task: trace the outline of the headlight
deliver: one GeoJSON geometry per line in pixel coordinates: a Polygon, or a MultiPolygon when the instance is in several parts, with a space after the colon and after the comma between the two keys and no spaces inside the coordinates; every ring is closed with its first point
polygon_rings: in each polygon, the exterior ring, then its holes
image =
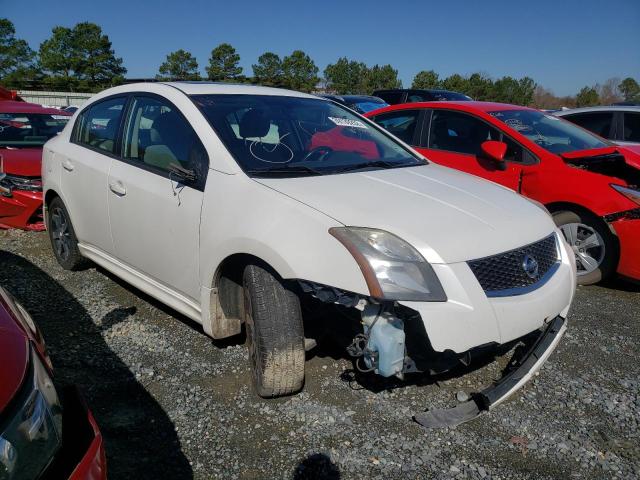
{"type": "Polygon", "coordinates": [[[52,381],[38,356],[32,351],[29,377],[15,398],[13,410],[3,412],[4,415],[10,415],[4,429],[0,434],[0,480],[15,478],[37,478],[49,464],[61,446],[62,432],[62,412],[59,400],[52,381]]]}
{"type": "Polygon", "coordinates": [[[39,351],[44,357],[49,370],[54,370],[46,350],[46,347],[44,339],[40,331],[31,316],[21,304],[8,292],[1,287],[0,288],[0,295],[4,300],[16,319],[27,333],[31,333],[33,339],[37,345],[39,351]]]}
{"type": "Polygon", "coordinates": [[[400,238],[386,231],[357,227],[334,227],[328,232],[341,242],[353,256],[362,271],[372,297],[386,300],[409,301],[446,301],[446,295],[436,275],[431,266],[415,248],[400,238]]]}
{"type": "Polygon", "coordinates": [[[622,186],[614,184],[611,184],[611,187],[632,201],[639,205],[640,205],[640,190],[632,188],[622,186]]]}

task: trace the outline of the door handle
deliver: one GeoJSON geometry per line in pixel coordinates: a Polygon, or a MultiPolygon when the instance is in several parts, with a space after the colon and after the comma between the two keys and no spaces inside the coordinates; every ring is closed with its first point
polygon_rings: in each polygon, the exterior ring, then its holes
{"type": "Polygon", "coordinates": [[[119,196],[125,196],[127,191],[125,186],[119,181],[116,182],[110,182],[109,185],[110,190],[115,194],[119,196]]]}
{"type": "Polygon", "coordinates": [[[62,167],[66,170],[70,172],[73,171],[74,167],[71,161],[67,159],[66,159],[62,161],[62,167]]]}

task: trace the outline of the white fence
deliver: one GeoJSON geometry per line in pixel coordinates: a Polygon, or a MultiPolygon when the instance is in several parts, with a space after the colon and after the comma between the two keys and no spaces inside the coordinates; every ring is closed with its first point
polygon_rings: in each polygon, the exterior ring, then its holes
{"type": "Polygon", "coordinates": [[[89,93],[65,92],[44,91],[24,90],[18,90],[18,93],[25,101],[43,105],[57,107],[80,106],[94,94],[89,93]]]}

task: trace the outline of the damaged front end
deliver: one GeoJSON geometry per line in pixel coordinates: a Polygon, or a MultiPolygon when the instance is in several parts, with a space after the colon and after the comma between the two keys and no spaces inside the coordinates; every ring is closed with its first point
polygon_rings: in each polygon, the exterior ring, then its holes
{"type": "Polygon", "coordinates": [[[434,350],[428,337],[423,319],[417,311],[396,302],[381,302],[375,299],[306,281],[298,281],[301,291],[324,303],[339,305],[358,311],[361,327],[346,350],[354,360],[355,368],[362,373],[374,373],[383,377],[395,377],[403,381],[407,373],[420,373],[438,375],[459,368],[465,368],[490,355],[502,355],[515,348],[514,354],[500,379],[490,386],[472,395],[469,400],[447,410],[437,409],[415,414],[414,420],[427,428],[453,426],[470,420],[500,404],[526,383],[540,368],[557,345],[566,329],[566,320],[559,316],[546,323],[543,328],[506,344],[488,343],[460,353],[449,350],[441,352],[434,350]]]}
{"type": "Polygon", "coordinates": [[[620,179],[630,185],[640,185],[640,170],[637,164],[629,161],[619,149],[615,148],[608,148],[604,149],[599,149],[564,153],[560,155],[567,165],[576,168],[620,179]]]}

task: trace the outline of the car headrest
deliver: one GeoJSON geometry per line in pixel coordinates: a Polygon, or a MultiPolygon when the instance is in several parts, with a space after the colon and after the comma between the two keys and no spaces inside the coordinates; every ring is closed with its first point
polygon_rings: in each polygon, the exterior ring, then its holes
{"type": "Polygon", "coordinates": [[[244,114],[239,124],[239,135],[243,138],[247,138],[264,137],[270,130],[271,123],[262,110],[255,109],[251,109],[244,114]]]}

